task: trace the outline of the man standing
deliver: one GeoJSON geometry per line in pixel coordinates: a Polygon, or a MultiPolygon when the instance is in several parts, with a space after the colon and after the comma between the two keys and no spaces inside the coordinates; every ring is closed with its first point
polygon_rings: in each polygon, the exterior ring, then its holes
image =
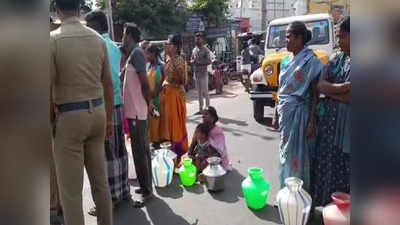
{"type": "MultiPolygon", "coordinates": [[[[108,33],[108,24],[106,15],[101,11],[94,11],[86,15],[85,19],[88,27],[89,27],[101,34],[105,41],[110,62],[113,87],[114,91],[114,103],[113,116],[114,134],[110,139],[105,141],[105,147],[107,164],[108,178],[113,205],[114,206],[124,200],[128,200],[131,198],[129,185],[128,182],[128,155],[126,150],[122,124],[122,107],[121,86],[121,82],[119,77],[121,57],[120,51],[116,44],[110,39],[110,35],[108,33]]],[[[94,206],[89,212],[89,214],[95,216],[96,214],[96,209],[94,206]]]]}
{"type": "Polygon", "coordinates": [[[107,176],[104,145],[105,137],[111,137],[113,132],[112,116],[113,104],[113,90],[108,56],[106,46],[102,37],[92,30],[81,24],[78,18],[79,14],[80,4],[78,0],[55,0],[57,13],[62,23],[60,28],[51,32],[50,37],[50,60],[51,86],[54,97],[56,116],[55,148],[54,155],[58,180],[58,184],[64,215],[64,221],[66,225],[84,225],[84,218],[82,206],[82,195],[84,172],[85,167],[94,193],[94,197],[97,208],[97,224],[102,225],[112,225],[112,207],[110,191],[107,176]]]}
{"type": "Polygon", "coordinates": [[[141,33],[135,24],[127,23],[124,27],[124,32],[122,40],[124,48],[130,53],[127,63],[123,92],[124,90],[124,114],[128,121],[129,129],[132,142],[132,153],[134,160],[136,172],[140,188],[135,189],[135,193],[141,194],[143,198],[139,201],[134,201],[136,207],[140,207],[148,198],[152,196],[152,181],[151,158],[148,137],[147,127],[148,105],[150,97],[148,80],[146,72],[146,62],[144,52],[138,45],[141,33]]]}
{"type": "Polygon", "coordinates": [[[208,75],[207,66],[211,64],[210,54],[210,50],[204,46],[204,41],[205,43],[204,37],[202,33],[197,33],[195,38],[196,46],[193,50],[191,60],[192,65],[194,65],[194,72],[196,80],[197,90],[198,88],[199,108],[199,112],[195,115],[200,115],[203,109],[204,103],[203,98],[205,98],[207,108],[210,104],[208,89],[208,75]]]}

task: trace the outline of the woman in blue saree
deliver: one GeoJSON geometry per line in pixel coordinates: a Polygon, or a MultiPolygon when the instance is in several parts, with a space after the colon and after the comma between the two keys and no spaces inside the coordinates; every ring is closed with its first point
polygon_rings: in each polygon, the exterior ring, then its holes
{"type": "Polygon", "coordinates": [[[288,28],[286,36],[287,42],[287,49],[294,54],[288,59],[283,61],[279,80],[278,103],[279,125],[281,134],[280,147],[280,180],[281,188],[283,188],[285,179],[289,177],[296,177],[303,180],[303,188],[309,191],[310,177],[310,153],[315,135],[315,114],[317,101],[316,86],[316,82],[324,66],[311,49],[305,44],[311,40],[311,33],[303,22],[298,21],[290,24],[288,28]]]}
{"type": "Polygon", "coordinates": [[[311,163],[312,167],[311,176],[311,193],[314,206],[324,206],[331,201],[331,194],[334,192],[350,192],[350,136],[349,132],[350,120],[350,66],[351,62],[350,53],[350,18],[348,17],[340,24],[339,35],[339,44],[342,51],[336,55],[330,61],[324,70],[317,86],[319,92],[327,96],[320,101],[319,107],[316,146],[311,155],[311,163]]]}

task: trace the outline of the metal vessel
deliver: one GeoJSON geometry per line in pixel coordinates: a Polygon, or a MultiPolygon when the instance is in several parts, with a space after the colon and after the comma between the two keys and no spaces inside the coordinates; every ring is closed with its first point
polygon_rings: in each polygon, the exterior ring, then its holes
{"type": "Polygon", "coordinates": [[[225,176],[227,172],[224,169],[221,165],[221,159],[218,157],[211,157],[207,159],[208,165],[202,172],[205,178],[205,183],[208,190],[209,191],[213,192],[222,191],[224,188],[225,176]]]}
{"type": "Polygon", "coordinates": [[[279,191],[277,195],[278,208],[282,223],[285,225],[305,225],[307,224],[311,208],[312,202],[311,196],[302,188],[303,182],[302,180],[296,177],[290,177],[285,179],[285,183],[286,187],[279,191]]]}

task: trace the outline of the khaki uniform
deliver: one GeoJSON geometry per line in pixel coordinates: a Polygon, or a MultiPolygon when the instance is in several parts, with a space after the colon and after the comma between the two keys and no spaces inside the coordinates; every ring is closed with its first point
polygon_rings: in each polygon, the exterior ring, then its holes
{"type": "MultiPolygon", "coordinates": [[[[61,208],[59,196],[59,193],[57,185],[57,179],[56,175],[54,159],[52,155],[51,157],[50,164],[50,208],[51,212],[57,213],[61,208]]],[[[54,145],[52,139],[51,148],[53,150],[54,145]]]]}
{"type": "Polygon", "coordinates": [[[104,94],[102,81],[104,76],[111,76],[109,62],[104,41],[100,35],[80,23],[76,17],[64,21],[60,28],[51,32],[50,39],[50,69],[55,103],[60,110],[61,105],[85,102],[89,105],[90,109],[71,110],[57,114],[56,124],[54,158],[56,167],[58,184],[64,216],[65,225],[84,225],[84,216],[82,206],[82,194],[84,174],[84,168],[86,168],[93,192],[97,210],[98,225],[112,225],[112,208],[111,197],[107,178],[105,152],[104,147],[106,123],[106,116],[104,104],[94,106],[88,101],[103,98],[104,94]]]}

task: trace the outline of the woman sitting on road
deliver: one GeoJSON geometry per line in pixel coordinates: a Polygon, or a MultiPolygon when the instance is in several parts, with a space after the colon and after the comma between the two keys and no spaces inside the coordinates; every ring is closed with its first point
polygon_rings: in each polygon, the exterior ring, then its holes
{"type": "Polygon", "coordinates": [[[210,124],[206,123],[200,123],[196,128],[195,134],[196,136],[196,144],[192,144],[190,147],[189,152],[184,156],[186,157],[190,157],[193,161],[199,173],[201,173],[208,165],[207,159],[214,156],[221,157],[221,156],[217,150],[210,144],[209,137],[210,132],[211,128],[210,124]]]}
{"type": "MultiPolygon", "coordinates": [[[[221,128],[216,124],[219,119],[217,112],[214,107],[210,106],[205,110],[203,112],[203,123],[210,125],[210,130],[208,136],[208,141],[211,147],[215,149],[218,153],[221,160],[221,164],[225,170],[230,171],[232,170],[232,165],[229,159],[226,144],[225,136],[222,128],[221,128]]],[[[198,144],[199,140],[199,136],[196,128],[195,134],[194,133],[190,148],[191,149],[198,144]]]]}

